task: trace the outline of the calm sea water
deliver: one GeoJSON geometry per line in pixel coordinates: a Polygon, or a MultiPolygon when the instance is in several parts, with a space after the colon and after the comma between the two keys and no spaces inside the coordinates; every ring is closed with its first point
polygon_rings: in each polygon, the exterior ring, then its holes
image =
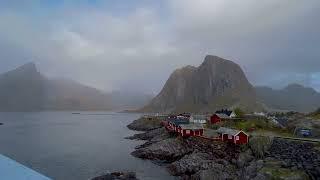
{"type": "Polygon", "coordinates": [[[0,113],[0,122],[4,123],[0,128],[0,153],[13,159],[53,179],[62,180],[85,180],[108,171],[127,170],[135,171],[140,179],[173,179],[166,171],[164,167],[160,167],[151,162],[135,158],[130,155],[135,146],[144,143],[140,141],[127,140],[123,138],[135,133],[127,129],[126,125],[140,116],[137,114],[133,114],[102,112],[81,112],[81,114],[73,114],[70,112],[39,112],[37,113],[0,113]]]}

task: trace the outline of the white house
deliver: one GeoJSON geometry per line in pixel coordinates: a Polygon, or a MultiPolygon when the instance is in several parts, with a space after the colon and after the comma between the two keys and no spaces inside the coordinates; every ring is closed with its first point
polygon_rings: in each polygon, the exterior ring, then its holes
{"type": "Polygon", "coordinates": [[[238,116],[236,114],[233,110],[229,116],[230,118],[234,118],[238,116]]]}
{"type": "Polygon", "coordinates": [[[254,115],[259,116],[265,117],[267,115],[265,113],[261,112],[254,112],[254,115]]]}
{"type": "Polygon", "coordinates": [[[194,123],[203,124],[207,123],[207,116],[205,115],[192,115],[189,120],[190,123],[194,123]]]}

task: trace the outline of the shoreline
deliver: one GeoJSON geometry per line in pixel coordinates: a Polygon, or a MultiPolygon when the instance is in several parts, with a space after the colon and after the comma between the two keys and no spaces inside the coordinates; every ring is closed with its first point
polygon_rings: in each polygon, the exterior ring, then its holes
{"type": "Polygon", "coordinates": [[[250,179],[270,179],[274,178],[285,179],[289,177],[294,177],[297,179],[317,179],[320,175],[320,169],[318,164],[320,163],[320,152],[314,148],[314,145],[310,143],[303,143],[293,142],[286,140],[282,140],[274,139],[267,150],[261,156],[255,149],[254,145],[242,146],[220,142],[213,142],[209,140],[204,140],[196,137],[182,138],[169,133],[161,125],[159,121],[140,118],[127,125],[130,130],[139,131],[138,133],[126,138],[133,140],[142,140],[146,141],[144,144],[137,146],[131,155],[138,158],[152,161],[159,165],[166,167],[169,173],[173,176],[179,177],[182,179],[237,179],[241,180],[250,179]],[[305,159],[301,159],[296,154],[300,152],[305,159]],[[278,173],[279,170],[286,173],[278,173]]]}

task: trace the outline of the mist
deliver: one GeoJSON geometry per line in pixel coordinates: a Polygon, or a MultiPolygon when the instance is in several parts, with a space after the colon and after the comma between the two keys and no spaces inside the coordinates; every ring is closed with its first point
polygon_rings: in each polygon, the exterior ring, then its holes
{"type": "Polygon", "coordinates": [[[283,87],[290,83],[296,82],[320,90],[320,57],[319,53],[320,39],[319,32],[320,2],[316,0],[305,1],[293,0],[272,0],[264,2],[258,2],[253,0],[237,1],[211,0],[172,0],[158,2],[142,1],[80,1],[64,0],[52,2],[48,1],[5,1],[0,1],[0,59],[1,63],[0,72],[4,72],[28,62],[35,62],[42,73],[51,78],[61,77],[74,80],[107,91],[116,91],[121,90],[150,93],[155,94],[159,92],[172,71],[176,68],[190,64],[197,66],[202,62],[206,54],[213,54],[236,62],[243,68],[248,78],[253,85],[265,85],[277,88],[283,87]]]}

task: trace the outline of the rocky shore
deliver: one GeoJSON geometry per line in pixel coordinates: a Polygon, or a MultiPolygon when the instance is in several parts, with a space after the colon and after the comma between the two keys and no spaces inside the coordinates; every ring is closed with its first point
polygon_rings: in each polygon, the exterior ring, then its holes
{"type": "Polygon", "coordinates": [[[313,145],[306,143],[300,143],[284,140],[274,139],[267,151],[263,151],[263,155],[257,153],[256,147],[246,146],[239,146],[232,144],[207,140],[195,137],[185,138],[177,137],[167,132],[164,128],[160,126],[160,122],[153,120],[149,123],[147,119],[140,119],[127,126],[133,130],[138,130],[147,129],[146,132],[140,133],[130,137],[128,139],[147,140],[144,144],[136,147],[131,154],[138,158],[147,159],[166,166],[170,174],[185,180],[221,180],[230,179],[247,180],[251,179],[260,180],[278,179],[283,180],[290,180],[309,179],[316,180],[320,179],[319,170],[320,165],[319,163],[320,153],[313,145]]]}
{"type": "Polygon", "coordinates": [[[111,172],[113,173],[109,173],[102,175],[99,176],[91,179],[92,180],[139,180],[136,178],[136,174],[133,172],[111,172]]]}

